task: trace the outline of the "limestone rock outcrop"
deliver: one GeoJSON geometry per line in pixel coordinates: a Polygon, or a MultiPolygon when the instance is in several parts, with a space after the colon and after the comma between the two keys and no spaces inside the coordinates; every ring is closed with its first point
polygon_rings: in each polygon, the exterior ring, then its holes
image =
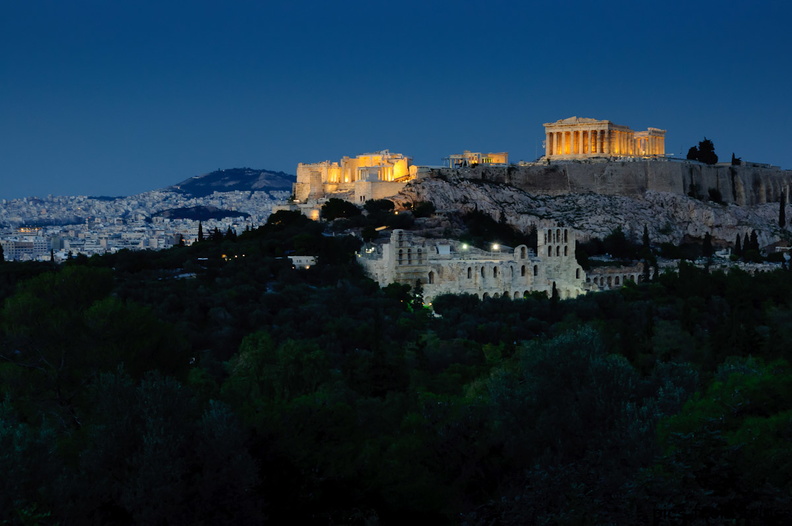
{"type": "Polygon", "coordinates": [[[649,191],[676,193],[741,205],[753,205],[779,201],[782,192],[789,189],[792,184],[792,171],[768,165],[751,163],[735,166],[723,164],[709,165],[690,161],[650,160],[617,161],[602,159],[588,161],[547,163],[533,163],[525,165],[497,166],[482,165],[463,169],[440,168],[426,171],[422,175],[429,178],[440,177],[457,177],[511,185],[532,194],[545,195],[556,195],[592,192],[604,195],[613,195],[639,198],[649,191]]]}
{"type": "MultiPolygon", "coordinates": [[[[765,202],[743,206],[731,203],[723,204],[689,197],[682,192],[648,189],[631,191],[626,195],[616,195],[577,188],[577,192],[559,188],[556,192],[549,191],[545,184],[542,193],[531,191],[513,177],[507,183],[491,176],[493,168],[488,167],[480,172],[481,177],[475,177],[456,171],[439,171],[432,176],[421,178],[408,184],[400,194],[391,199],[403,206],[422,201],[432,201],[439,213],[452,212],[487,211],[495,220],[503,220],[523,231],[552,222],[573,228],[582,233],[584,237],[605,237],[619,226],[634,241],[639,241],[645,225],[654,243],[670,242],[677,244],[686,238],[703,238],[707,232],[722,244],[732,244],[737,236],[756,230],[762,247],[789,237],[787,232],[778,227],[779,203],[765,202]]],[[[786,216],[792,218],[792,211],[787,207],[786,216]]],[[[628,176],[623,174],[620,179],[627,180],[628,176]]]]}

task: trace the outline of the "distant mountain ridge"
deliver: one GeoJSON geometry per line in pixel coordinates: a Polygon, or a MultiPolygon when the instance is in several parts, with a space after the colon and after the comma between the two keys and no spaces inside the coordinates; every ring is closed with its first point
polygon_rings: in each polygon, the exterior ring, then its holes
{"type": "Polygon", "coordinates": [[[231,168],[218,170],[202,175],[192,177],[165,189],[189,195],[193,197],[206,197],[215,192],[244,191],[291,191],[293,184],[296,180],[296,176],[282,172],[248,168],[231,168]]]}

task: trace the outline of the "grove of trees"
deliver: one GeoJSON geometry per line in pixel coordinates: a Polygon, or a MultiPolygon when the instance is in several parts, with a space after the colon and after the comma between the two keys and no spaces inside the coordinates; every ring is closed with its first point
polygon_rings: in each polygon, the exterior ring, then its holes
{"type": "MultiPolygon", "coordinates": [[[[402,524],[409,521],[442,524],[778,524],[792,515],[792,350],[792,273],[707,272],[681,262],[677,273],[661,274],[655,281],[562,301],[539,295],[517,300],[447,295],[435,299],[433,313],[420,305],[419,292],[401,284],[378,288],[353,261],[361,242],[352,236],[324,236],[323,226],[293,212],[278,212],[263,226],[234,238],[226,236],[160,252],[126,252],[71,261],[61,266],[7,262],[0,268],[0,519],[7,524],[402,524]],[[286,254],[317,254],[319,263],[306,270],[293,270],[286,254]]],[[[507,234],[496,221],[471,216],[471,240],[507,234]]],[[[606,241],[610,251],[628,250],[618,232],[606,241]]],[[[372,204],[370,214],[389,213],[386,203],[372,204]]]]}

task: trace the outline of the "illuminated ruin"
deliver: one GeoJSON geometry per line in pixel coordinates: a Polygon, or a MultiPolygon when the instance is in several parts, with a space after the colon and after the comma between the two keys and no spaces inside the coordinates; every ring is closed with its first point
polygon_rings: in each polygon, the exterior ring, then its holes
{"type": "Polygon", "coordinates": [[[661,157],[665,155],[665,130],[650,127],[646,131],[636,132],[626,126],[614,124],[610,121],[587,118],[572,117],[544,125],[546,135],[545,146],[545,160],[576,160],[597,157],[661,157]]]}
{"type": "Polygon", "coordinates": [[[391,196],[399,192],[407,182],[415,178],[418,168],[411,163],[411,158],[404,155],[383,150],[378,152],[362,154],[355,157],[343,157],[340,162],[299,163],[297,170],[297,180],[294,186],[294,198],[299,201],[315,200],[334,194],[349,194],[353,202],[362,203],[371,199],[379,199],[391,196]]]}

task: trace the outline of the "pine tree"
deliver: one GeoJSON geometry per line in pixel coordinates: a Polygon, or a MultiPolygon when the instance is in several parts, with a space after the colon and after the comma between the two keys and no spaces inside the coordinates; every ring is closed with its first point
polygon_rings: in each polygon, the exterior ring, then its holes
{"type": "Polygon", "coordinates": [[[198,239],[197,237],[198,242],[200,242],[204,240],[204,236],[202,224],[199,220],[198,231],[198,239]]]}
{"type": "Polygon", "coordinates": [[[785,228],[786,224],[786,216],[785,212],[786,202],[786,198],[785,191],[782,190],[781,197],[780,196],[779,216],[778,223],[780,228],[785,228]]]}

